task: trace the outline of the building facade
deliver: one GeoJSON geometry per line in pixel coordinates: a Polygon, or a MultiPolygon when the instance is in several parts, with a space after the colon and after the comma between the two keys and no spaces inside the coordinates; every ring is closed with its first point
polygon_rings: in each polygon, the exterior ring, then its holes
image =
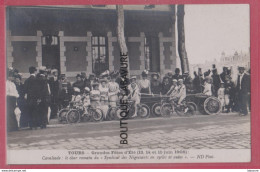
{"type": "MultiPolygon", "coordinates": [[[[107,7],[90,7],[85,8],[71,7],[11,7],[7,7],[7,31],[6,35],[7,49],[7,67],[11,66],[19,70],[23,75],[23,77],[28,77],[28,67],[33,66],[39,67],[43,65],[50,67],[57,68],[61,73],[65,73],[69,77],[74,77],[78,73],[84,71],[88,74],[92,73],[99,74],[106,70],[118,70],[120,66],[120,52],[117,37],[117,14],[115,8],[107,7]]],[[[145,68],[152,72],[159,72],[162,74],[170,70],[174,71],[176,67],[175,17],[175,12],[168,10],[166,4],[163,8],[157,7],[153,9],[146,9],[139,6],[138,9],[125,8],[125,34],[129,57],[130,65],[130,75],[139,75],[145,68]]]]}
{"type": "Polygon", "coordinates": [[[198,68],[201,68],[203,72],[204,72],[210,69],[210,70],[212,69],[212,65],[215,64],[216,67],[219,74],[223,71],[223,67],[227,67],[230,69],[231,69],[232,74],[231,75],[234,81],[235,80],[237,79],[238,71],[238,66],[242,66],[245,67],[246,71],[249,71],[250,67],[250,51],[246,52],[242,52],[242,50],[239,54],[236,50],[235,53],[232,55],[228,55],[224,52],[222,52],[220,57],[219,60],[213,59],[215,60],[209,61],[205,61],[205,63],[201,64],[192,64],[191,67],[191,73],[195,72],[193,71],[198,71],[198,68]]]}

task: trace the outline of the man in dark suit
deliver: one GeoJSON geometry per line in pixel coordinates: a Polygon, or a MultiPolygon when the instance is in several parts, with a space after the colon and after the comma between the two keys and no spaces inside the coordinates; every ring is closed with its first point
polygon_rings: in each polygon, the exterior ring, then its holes
{"type": "Polygon", "coordinates": [[[38,105],[37,107],[39,116],[39,122],[41,129],[46,128],[46,126],[48,122],[48,109],[50,102],[50,88],[47,79],[47,72],[46,67],[43,66],[39,68],[39,72],[36,77],[36,86],[37,94],[36,92],[38,105]]]}
{"type": "Polygon", "coordinates": [[[238,67],[239,73],[237,81],[237,88],[236,86],[238,97],[238,102],[237,102],[239,106],[240,115],[242,115],[244,116],[248,114],[247,106],[248,98],[248,94],[250,90],[250,79],[249,75],[245,73],[245,68],[243,67],[238,67]]]}
{"type": "Polygon", "coordinates": [[[29,78],[25,80],[24,85],[24,90],[27,107],[28,114],[29,118],[29,125],[30,129],[37,129],[39,118],[39,116],[37,112],[37,104],[36,91],[37,93],[36,86],[36,74],[37,70],[35,67],[31,66],[29,69],[30,76],[29,78]]]}
{"type": "Polygon", "coordinates": [[[51,97],[51,102],[50,106],[51,110],[51,114],[50,118],[52,119],[56,117],[58,112],[58,100],[59,86],[58,75],[58,71],[57,69],[53,69],[52,71],[51,69],[51,74],[48,78],[48,83],[50,87],[51,97]]]}
{"type": "Polygon", "coordinates": [[[212,73],[213,73],[211,77],[212,77],[214,90],[214,94],[213,92],[214,96],[218,97],[217,96],[217,94],[219,87],[220,89],[221,80],[220,79],[220,75],[218,73],[216,68],[213,68],[212,73]]]}

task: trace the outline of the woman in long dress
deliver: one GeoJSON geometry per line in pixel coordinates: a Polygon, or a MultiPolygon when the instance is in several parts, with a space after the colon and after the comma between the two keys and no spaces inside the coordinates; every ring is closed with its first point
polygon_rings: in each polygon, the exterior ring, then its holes
{"type": "Polygon", "coordinates": [[[29,118],[26,107],[26,101],[24,97],[25,95],[24,85],[21,81],[21,75],[16,75],[15,78],[15,83],[17,91],[18,91],[19,97],[17,100],[17,104],[21,112],[20,122],[19,126],[22,127],[28,127],[29,125],[29,118]]]}
{"type": "Polygon", "coordinates": [[[18,129],[18,125],[14,111],[16,107],[16,102],[19,95],[16,88],[15,84],[13,82],[14,78],[13,75],[13,71],[9,69],[7,72],[8,73],[8,77],[6,82],[6,86],[7,104],[7,130],[8,132],[13,131],[17,131],[18,129]]]}
{"type": "Polygon", "coordinates": [[[142,72],[142,79],[138,81],[140,82],[138,83],[139,85],[141,96],[141,103],[149,104],[150,100],[149,100],[151,97],[151,84],[149,79],[148,81],[148,70],[147,72],[146,70],[142,72]]]}

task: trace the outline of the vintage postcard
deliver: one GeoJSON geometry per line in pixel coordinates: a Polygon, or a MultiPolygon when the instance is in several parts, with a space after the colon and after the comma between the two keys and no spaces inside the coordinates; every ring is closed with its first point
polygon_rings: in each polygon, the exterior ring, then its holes
{"type": "Polygon", "coordinates": [[[162,5],[149,5],[62,5],[40,6],[6,6],[6,100],[7,164],[106,164],[151,163],[206,163],[251,162],[251,106],[250,29],[250,6],[246,4],[174,4],[162,5]]]}

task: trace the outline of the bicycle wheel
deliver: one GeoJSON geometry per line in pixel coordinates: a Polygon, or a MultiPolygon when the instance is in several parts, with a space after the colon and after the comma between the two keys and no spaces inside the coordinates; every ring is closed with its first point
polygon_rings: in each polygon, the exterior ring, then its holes
{"type": "Polygon", "coordinates": [[[205,101],[204,104],[204,108],[205,112],[209,115],[213,114],[217,114],[220,113],[221,109],[221,103],[218,98],[214,97],[210,96],[212,97],[208,97],[205,101]]]}
{"type": "Polygon", "coordinates": [[[192,105],[179,105],[179,107],[176,107],[175,110],[178,116],[187,116],[188,117],[194,115],[194,109],[192,105]]]}
{"type": "Polygon", "coordinates": [[[170,103],[166,103],[162,105],[161,108],[161,115],[164,117],[168,117],[172,115],[173,115],[174,109],[170,103]]]}
{"type": "Polygon", "coordinates": [[[96,122],[102,121],[104,116],[103,117],[103,113],[101,109],[97,108],[93,109],[91,109],[91,112],[93,120],[96,122]]]}
{"type": "Polygon", "coordinates": [[[116,108],[116,112],[114,114],[113,119],[115,120],[119,120],[123,117],[120,116],[121,111],[120,108],[116,108]]]}
{"type": "Polygon", "coordinates": [[[161,116],[161,103],[155,103],[152,107],[152,114],[156,116],[161,116]]]}
{"type": "Polygon", "coordinates": [[[65,108],[61,109],[58,113],[58,120],[59,122],[66,121],[66,116],[69,110],[68,108],[65,108]]]}
{"type": "Polygon", "coordinates": [[[128,110],[128,116],[125,118],[129,119],[127,118],[132,118],[132,117],[135,113],[136,110],[134,104],[132,104],[128,107],[129,109],[128,108],[129,112],[128,110]]]}
{"type": "Polygon", "coordinates": [[[140,104],[140,107],[138,109],[137,115],[141,117],[142,118],[149,118],[150,114],[150,108],[146,105],[144,104],[140,104]]]}
{"type": "Polygon", "coordinates": [[[197,103],[191,102],[187,102],[187,106],[188,105],[192,106],[194,111],[197,111],[198,109],[197,105],[195,104],[197,103]]]}
{"type": "Polygon", "coordinates": [[[80,113],[77,111],[79,110],[73,109],[69,111],[66,116],[67,122],[71,124],[72,123],[78,123],[80,120],[80,113]]]}
{"type": "Polygon", "coordinates": [[[185,112],[186,116],[193,116],[195,113],[194,106],[188,104],[187,106],[188,110],[185,112]]]}
{"type": "Polygon", "coordinates": [[[116,118],[117,109],[119,108],[116,107],[110,107],[107,114],[107,119],[110,120],[115,120],[116,118]]]}

